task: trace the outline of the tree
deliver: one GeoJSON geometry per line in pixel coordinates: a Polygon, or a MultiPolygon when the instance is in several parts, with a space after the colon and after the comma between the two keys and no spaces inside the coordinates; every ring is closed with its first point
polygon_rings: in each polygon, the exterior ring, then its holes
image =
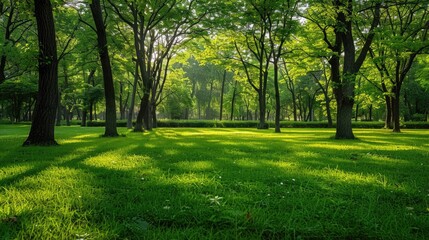
{"type": "Polygon", "coordinates": [[[272,55],[272,60],[274,71],[275,104],[276,115],[275,116],[275,132],[281,133],[280,126],[280,116],[281,106],[280,102],[279,79],[279,75],[280,61],[282,58],[284,50],[284,45],[290,36],[294,28],[294,19],[297,5],[297,1],[287,0],[289,1],[282,1],[278,2],[276,1],[270,2],[269,8],[270,6],[272,9],[268,14],[268,26],[269,45],[271,49],[272,55]]]}
{"type": "Polygon", "coordinates": [[[54,134],[56,113],[58,104],[58,64],[54,21],[52,7],[50,0],[34,0],[34,11],[37,24],[39,49],[38,67],[39,71],[39,79],[38,94],[32,123],[29,135],[23,145],[25,146],[32,145],[57,145],[54,134]]]}
{"type": "Polygon", "coordinates": [[[96,28],[96,31],[98,39],[98,49],[101,63],[102,67],[106,107],[106,114],[105,131],[104,136],[109,137],[113,137],[118,136],[116,125],[116,113],[115,96],[112,71],[111,67],[106,34],[106,31],[103,19],[101,7],[100,0],[92,0],[92,4],[90,6],[96,28]]]}
{"type": "MultiPolygon", "coordinates": [[[[380,41],[379,47],[372,54],[375,65],[380,72],[380,76],[382,89],[386,96],[386,106],[391,108],[391,119],[393,132],[400,132],[400,105],[401,89],[414,62],[417,56],[429,48],[428,38],[429,22],[429,1],[395,1],[389,2],[390,6],[388,6],[381,22],[381,28],[380,33],[388,38],[381,37],[376,40],[380,41]],[[387,89],[385,81],[389,80],[391,89],[387,89]]],[[[390,119],[385,121],[387,126],[387,124],[390,119]]]]}
{"type": "Polygon", "coordinates": [[[250,0],[245,2],[244,8],[246,9],[243,25],[239,31],[243,34],[244,41],[239,43],[245,46],[240,46],[238,41],[234,42],[239,59],[242,64],[247,77],[248,82],[256,92],[258,94],[259,112],[259,122],[257,128],[260,129],[267,129],[268,125],[266,122],[267,98],[267,87],[269,72],[269,68],[272,55],[272,52],[267,41],[268,35],[269,13],[270,9],[266,6],[267,2],[261,3],[256,1],[250,0]]]}
{"type": "Polygon", "coordinates": [[[137,116],[136,123],[133,131],[143,131],[143,127],[149,131],[152,127],[152,116],[159,102],[166,77],[169,62],[174,51],[174,47],[188,40],[188,36],[194,33],[193,29],[198,28],[201,20],[205,17],[208,6],[202,7],[205,2],[192,0],[188,1],[162,0],[164,1],[125,1],[121,3],[117,1],[113,1],[109,0],[109,2],[120,19],[126,23],[133,31],[134,45],[139,74],[142,81],[143,95],[140,102],[140,110],[137,116]]]}
{"type": "Polygon", "coordinates": [[[316,8],[311,8],[308,12],[307,18],[318,25],[323,34],[323,39],[328,48],[332,51],[332,55],[329,60],[331,68],[331,76],[333,84],[333,89],[337,105],[337,118],[336,133],[335,137],[338,139],[354,139],[352,127],[352,117],[355,93],[355,86],[356,76],[362,65],[367,55],[375,35],[375,30],[379,23],[380,19],[380,11],[381,3],[377,1],[369,3],[370,5],[365,5],[360,2],[351,0],[334,0],[328,9],[326,3],[321,5],[314,4],[316,8]],[[359,39],[354,37],[354,25],[361,31],[367,32],[367,34],[359,39]],[[329,17],[332,21],[325,25],[326,20],[322,19],[326,17],[326,13],[334,15],[329,17]],[[368,18],[370,21],[369,26],[362,26],[368,18]],[[360,41],[362,44],[358,49],[355,45],[360,41]],[[340,69],[342,63],[342,72],[340,69]],[[333,40],[331,35],[333,32],[333,40]]]}
{"type": "Polygon", "coordinates": [[[2,47],[2,51],[0,53],[0,84],[6,80],[14,77],[20,74],[21,72],[17,66],[12,72],[11,69],[7,69],[7,59],[9,54],[10,56],[11,49],[15,47],[15,45],[23,39],[26,33],[30,30],[32,25],[31,20],[22,17],[24,11],[21,5],[18,1],[10,0],[8,1],[0,1],[0,20],[4,29],[1,30],[2,36],[1,43],[2,47]],[[6,76],[6,69],[9,72],[6,76]]]}

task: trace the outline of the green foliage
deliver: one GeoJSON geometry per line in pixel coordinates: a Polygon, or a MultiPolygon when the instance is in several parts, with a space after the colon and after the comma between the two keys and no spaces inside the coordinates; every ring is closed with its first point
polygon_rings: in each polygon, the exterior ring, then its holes
{"type": "Polygon", "coordinates": [[[90,103],[96,103],[102,100],[104,96],[104,90],[101,84],[96,84],[98,85],[93,86],[89,84],[86,84],[84,88],[83,95],[84,103],[85,107],[88,107],[90,103]]]}
{"type": "Polygon", "coordinates": [[[26,81],[14,80],[6,80],[4,83],[0,84],[0,101],[5,103],[6,110],[5,115],[9,116],[14,122],[19,122],[21,119],[22,110],[24,103],[32,104],[33,99],[35,99],[37,95],[37,84],[32,81],[24,80],[26,81]]]}
{"type": "Polygon", "coordinates": [[[428,239],[428,221],[429,185],[427,178],[428,167],[427,130],[408,130],[401,134],[393,134],[383,130],[355,130],[359,140],[334,140],[330,138],[334,133],[334,129],[287,129],[281,134],[249,129],[159,129],[141,134],[120,130],[127,138],[100,138],[101,128],[57,127],[57,139],[61,146],[52,148],[32,147],[24,148],[20,147],[29,127],[0,125],[0,184],[0,231],[5,239],[203,239],[356,239],[428,239]]]}

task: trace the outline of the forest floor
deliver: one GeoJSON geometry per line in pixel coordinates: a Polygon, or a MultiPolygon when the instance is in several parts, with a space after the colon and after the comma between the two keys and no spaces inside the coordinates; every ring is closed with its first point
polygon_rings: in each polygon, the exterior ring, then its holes
{"type": "Polygon", "coordinates": [[[160,128],[151,132],[134,133],[124,128],[118,129],[125,137],[101,138],[104,128],[59,127],[55,130],[59,146],[51,147],[21,147],[29,131],[29,126],[11,125],[0,125],[0,239],[429,239],[429,130],[405,130],[399,135],[385,130],[355,129],[356,140],[333,140],[334,129],[284,129],[280,135],[271,130],[198,128],[160,128]]]}

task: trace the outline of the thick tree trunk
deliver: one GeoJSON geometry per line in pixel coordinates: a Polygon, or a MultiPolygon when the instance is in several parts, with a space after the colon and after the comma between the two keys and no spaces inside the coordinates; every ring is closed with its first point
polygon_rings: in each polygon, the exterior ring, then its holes
{"type": "Polygon", "coordinates": [[[146,111],[148,107],[149,103],[149,94],[144,93],[143,98],[142,97],[140,104],[140,109],[137,116],[136,123],[134,127],[134,132],[144,132],[144,129],[147,129],[146,124],[147,126],[147,122],[146,122],[148,117],[146,111]]]}
{"type": "Polygon", "coordinates": [[[39,49],[39,64],[38,62],[39,78],[38,93],[34,115],[29,135],[23,145],[25,146],[32,145],[58,145],[54,138],[55,122],[56,114],[58,103],[58,65],[55,28],[52,10],[52,6],[50,0],[35,0],[35,14],[37,25],[39,49]]]}
{"type": "Polygon", "coordinates": [[[353,102],[346,99],[344,99],[338,107],[337,116],[336,138],[339,139],[353,139],[355,138],[352,130],[352,120],[353,106],[353,102]]]}
{"type": "Polygon", "coordinates": [[[265,93],[264,95],[262,91],[259,91],[258,95],[259,97],[259,122],[257,128],[258,129],[268,129],[269,127],[267,123],[266,122],[266,98],[265,93]]]}
{"type": "Polygon", "coordinates": [[[145,130],[151,131],[153,126],[152,119],[152,107],[150,101],[150,95],[148,95],[148,99],[146,105],[145,103],[145,108],[143,109],[144,113],[143,117],[144,121],[143,123],[145,130]]]}
{"type": "Polygon", "coordinates": [[[105,131],[104,136],[109,137],[113,137],[118,136],[116,125],[116,108],[114,86],[113,82],[113,78],[110,61],[107,44],[107,40],[100,2],[100,0],[93,0],[90,6],[97,32],[98,42],[98,47],[100,59],[102,67],[104,83],[105,100],[106,104],[106,110],[105,131]]]}
{"type": "Polygon", "coordinates": [[[344,8],[344,11],[338,11],[337,20],[338,27],[334,30],[336,38],[334,46],[331,45],[331,50],[338,54],[338,56],[333,56],[330,61],[331,65],[331,69],[335,69],[331,73],[332,78],[335,85],[334,89],[334,93],[336,97],[338,109],[337,118],[336,139],[354,139],[351,122],[355,95],[355,87],[356,75],[361,67],[365,59],[375,35],[374,29],[378,26],[380,19],[380,3],[376,3],[374,10],[374,13],[369,33],[361,49],[359,54],[357,54],[355,43],[356,41],[353,35],[353,25],[352,16],[355,12],[353,8],[354,4],[352,0],[348,0],[344,2],[336,0],[333,4],[339,9],[344,8]],[[341,55],[341,44],[344,48],[343,56],[343,71],[341,75],[339,73],[339,68],[340,64],[338,60],[341,55]]]}

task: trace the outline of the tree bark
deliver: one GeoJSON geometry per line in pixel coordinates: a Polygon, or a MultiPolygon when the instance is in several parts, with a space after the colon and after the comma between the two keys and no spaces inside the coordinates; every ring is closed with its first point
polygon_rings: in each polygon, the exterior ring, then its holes
{"type": "MultiPolygon", "coordinates": [[[[235,118],[233,118],[234,114],[234,110],[236,97],[237,85],[237,81],[235,81],[234,86],[232,98],[231,103],[231,110],[230,119],[231,121],[235,118]]],[[[247,112],[247,121],[248,119],[249,112],[248,107],[246,102],[247,112]]]]}
{"type": "MultiPolygon", "coordinates": [[[[341,42],[344,48],[344,56],[343,71],[340,78],[333,78],[333,80],[335,85],[334,92],[337,102],[337,118],[336,139],[354,139],[351,122],[355,95],[355,85],[356,75],[363,63],[369,50],[375,35],[374,30],[378,25],[380,20],[380,3],[376,3],[374,14],[369,33],[358,56],[356,52],[355,41],[352,28],[352,16],[354,12],[353,7],[353,0],[348,0],[346,4],[336,0],[335,5],[340,9],[345,7],[345,11],[339,11],[337,17],[337,22],[338,26],[343,26],[335,28],[336,43],[341,42]]],[[[335,63],[335,64],[339,69],[339,64],[335,63]]]]}
{"type": "Polygon", "coordinates": [[[54,20],[52,10],[52,6],[50,0],[35,0],[35,14],[37,25],[39,49],[39,58],[38,63],[39,77],[38,94],[32,124],[29,135],[23,145],[25,146],[32,145],[57,145],[54,134],[56,113],[58,104],[58,65],[56,39],[54,20]]]}
{"type": "Polygon", "coordinates": [[[100,0],[93,0],[90,6],[96,28],[97,32],[98,46],[99,55],[102,67],[104,83],[104,87],[106,107],[105,134],[104,132],[104,137],[114,137],[118,136],[116,125],[116,108],[114,86],[113,82],[113,78],[110,61],[108,50],[106,32],[101,9],[100,0]]]}
{"type": "Polygon", "coordinates": [[[147,116],[148,114],[144,111],[147,110],[149,103],[149,97],[150,97],[148,93],[144,93],[143,97],[140,102],[140,108],[136,119],[136,123],[134,127],[134,132],[144,132],[144,128],[147,129],[144,125],[146,124],[144,123],[145,121],[147,125],[146,119],[148,118],[147,116]]]}
{"type": "Polygon", "coordinates": [[[279,84],[278,75],[279,70],[278,69],[278,63],[279,62],[275,61],[274,66],[274,78],[275,96],[275,131],[276,133],[280,133],[281,132],[280,125],[280,113],[281,109],[280,98],[279,84]]]}
{"type": "Polygon", "coordinates": [[[135,68],[134,79],[132,94],[131,99],[128,116],[127,123],[127,127],[128,129],[132,129],[133,127],[132,123],[134,112],[135,105],[135,101],[137,89],[138,82],[139,76],[139,71],[138,69],[139,65],[136,60],[135,68]]]}
{"type": "Polygon", "coordinates": [[[228,71],[224,70],[221,89],[220,103],[220,107],[219,120],[222,121],[223,113],[223,104],[224,92],[226,77],[227,72],[228,71]]]}
{"type": "Polygon", "coordinates": [[[392,118],[393,132],[399,133],[401,132],[400,127],[400,86],[394,86],[393,89],[394,96],[392,98],[392,118]]]}
{"type": "Polygon", "coordinates": [[[391,97],[386,95],[385,98],[385,108],[386,113],[385,120],[385,124],[384,128],[389,129],[393,129],[392,120],[392,99],[391,97]]]}

